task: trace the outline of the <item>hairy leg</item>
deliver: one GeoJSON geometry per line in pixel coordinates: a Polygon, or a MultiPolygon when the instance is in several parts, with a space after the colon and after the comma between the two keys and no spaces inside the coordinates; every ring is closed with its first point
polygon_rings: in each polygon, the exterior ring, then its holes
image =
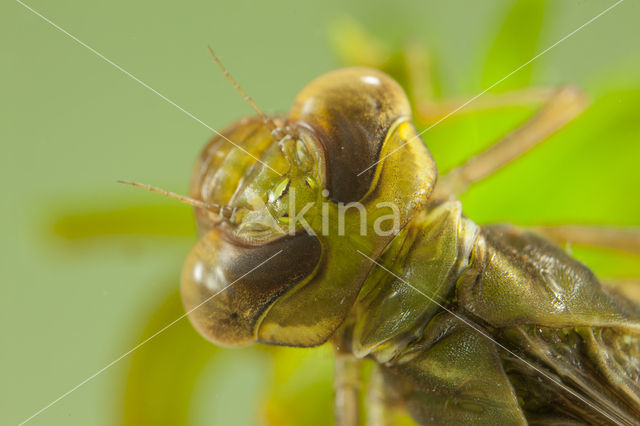
{"type": "Polygon", "coordinates": [[[541,226],[533,227],[532,230],[559,244],[575,244],[608,248],[624,251],[635,254],[640,255],[640,228],[619,228],[602,226],[560,225],[558,226],[541,226]]]}
{"type": "Polygon", "coordinates": [[[359,396],[361,384],[360,369],[360,363],[356,358],[349,354],[336,350],[335,353],[335,367],[334,388],[335,392],[334,401],[335,426],[360,426],[359,400],[359,396]]]}
{"type": "Polygon", "coordinates": [[[439,122],[453,115],[461,115],[474,112],[506,107],[517,106],[541,105],[548,101],[558,89],[543,87],[524,88],[496,94],[486,93],[476,97],[465,97],[441,99],[436,99],[434,92],[434,75],[432,68],[431,60],[426,48],[420,43],[413,42],[406,44],[403,52],[404,64],[406,71],[409,96],[413,102],[416,116],[420,121],[427,124],[439,122]]]}
{"type": "Polygon", "coordinates": [[[469,159],[465,164],[452,170],[441,179],[439,186],[437,196],[444,198],[455,197],[465,192],[470,185],[483,179],[512,162],[545,140],[559,130],[583,111],[586,106],[586,99],[580,91],[572,87],[563,87],[553,92],[540,111],[526,123],[480,154],[469,159]]]}
{"type": "Polygon", "coordinates": [[[371,376],[367,391],[367,426],[392,426],[395,424],[393,416],[393,406],[396,402],[390,392],[389,384],[387,384],[381,366],[376,366],[371,376]]]}
{"type": "Polygon", "coordinates": [[[428,49],[421,42],[408,41],[400,51],[400,62],[396,63],[396,57],[379,41],[354,21],[342,21],[334,29],[334,48],[345,64],[353,66],[364,66],[377,68],[390,73],[396,78],[406,82],[406,89],[414,107],[416,117],[425,124],[437,122],[452,115],[460,115],[472,112],[519,105],[537,105],[545,103],[555,92],[555,88],[525,88],[497,94],[486,93],[469,103],[470,97],[464,97],[449,99],[436,99],[434,87],[436,79],[428,49]]]}
{"type": "Polygon", "coordinates": [[[541,104],[550,98],[555,90],[550,88],[542,87],[535,87],[494,94],[485,94],[471,101],[472,98],[452,98],[436,101],[431,100],[427,101],[420,99],[415,100],[416,108],[416,116],[423,122],[428,124],[440,121],[453,115],[461,115],[474,112],[506,107],[515,106],[524,106],[541,104]]]}
{"type": "Polygon", "coordinates": [[[639,304],[640,304],[640,278],[625,279],[615,278],[613,279],[603,279],[603,282],[610,285],[630,299],[639,304]]]}
{"type": "Polygon", "coordinates": [[[462,193],[473,183],[483,179],[516,159],[538,145],[575,118],[586,108],[587,100],[581,91],[574,87],[546,88],[527,88],[499,94],[484,94],[472,98],[441,100],[434,100],[433,79],[430,67],[430,61],[425,49],[420,44],[408,44],[404,52],[410,95],[414,103],[417,117],[424,122],[436,124],[451,116],[476,111],[518,105],[542,105],[541,109],[533,118],[482,153],[470,159],[464,164],[445,175],[440,182],[437,196],[444,198],[454,197],[462,193]]]}

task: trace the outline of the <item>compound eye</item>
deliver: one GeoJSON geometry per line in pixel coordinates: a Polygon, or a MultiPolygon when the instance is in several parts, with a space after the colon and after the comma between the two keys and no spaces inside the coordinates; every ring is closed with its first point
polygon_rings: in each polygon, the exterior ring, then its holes
{"type": "Polygon", "coordinates": [[[299,282],[312,275],[321,255],[320,243],[316,238],[303,232],[274,239],[263,244],[251,245],[239,241],[217,226],[195,245],[185,263],[182,276],[182,297],[191,322],[202,335],[215,343],[223,345],[241,345],[253,342],[256,338],[256,330],[266,309],[282,295],[299,282]]]}
{"type": "Polygon", "coordinates": [[[401,87],[387,75],[376,70],[363,68],[347,68],[326,74],[318,78],[305,87],[296,98],[290,114],[290,119],[293,124],[310,130],[314,137],[322,146],[326,161],[326,185],[332,199],[346,203],[360,200],[368,190],[372,181],[375,167],[368,168],[378,160],[382,145],[391,126],[400,118],[409,118],[411,114],[409,103],[401,87]]]}
{"type": "MultiPolygon", "coordinates": [[[[257,160],[269,147],[274,142],[269,129],[259,117],[252,117],[239,120],[226,128],[217,135],[205,146],[196,162],[192,175],[189,195],[193,198],[222,205],[229,205],[231,198],[245,176],[246,172],[254,166],[257,160]],[[234,141],[233,145],[228,140],[234,141]],[[246,155],[247,151],[252,155],[246,155]]],[[[196,208],[195,213],[200,235],[204,235],[213,229],[217,224],[212,218],[209,212],[201,208],[196,208]]]]}

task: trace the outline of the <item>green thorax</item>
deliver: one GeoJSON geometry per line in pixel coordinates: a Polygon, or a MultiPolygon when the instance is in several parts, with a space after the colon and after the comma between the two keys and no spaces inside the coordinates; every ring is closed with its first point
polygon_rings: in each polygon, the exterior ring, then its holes
{"type": "Polygon", "coordinates": [[[348,337],[350,349],[357,357],[371,356],[379,362],[387,362],[420,336],[428,321],[444,306],[450,305],[454,297],[456,279],[466,267],[477,233],[477,225],[462,216],[460,203],[455,200],[426,208],[404,227],[385,249],[378,260],[389,272],[378,266],[373,267],[364,284],[349,318],[343,328],[343,335],[348,337]]]}

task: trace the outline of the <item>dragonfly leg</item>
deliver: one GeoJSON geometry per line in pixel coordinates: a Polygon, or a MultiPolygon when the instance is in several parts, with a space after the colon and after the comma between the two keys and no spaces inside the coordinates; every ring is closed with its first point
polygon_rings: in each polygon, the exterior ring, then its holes
{"type": "Polygon", "coordinates": [[[525,106],[542,104],[552,96],[556,89],[543,87],[534,87],[515,90],[503,93],[491,94],[485,94],[471,101],[472,98],[467,97],[453,98],[438,100],[426,97],[422,97],[411,89],[412,93],[411,97],[414,101],[415,109],[415,114],[418,120],[427,125],[436,123],[452,116],[458,116],[474,112],[514,106],[525,106]]]}
{"type": "Polygon", "coordinates": [[[639,304],[640,304],[640,278],[632,278],[628,279],[624,278],[620,278],[606,279],[606,278],[601,281],[614,288],[618,291],[623,294],[628,298],[639,304]]]}
{"type": "Polygon", "coordinates": [[[474,99],[467,97],[444,99],[436,99],[434,87],[435,83],[431,60],[427,50],[421,43],[411,42],[405,44],[403,52],[404,66],[406,70],[407,90],[414,106],[414,113],[417,119],[424,124],[432,124],[454,115],[461,115],[473,112],[513,106],[525,106],[543,104],[549,100],[555,93],[557,89],[545,87],[524,88],[496,94],[487,93],[474,99]]]}
{"type": "Polygon", "coordinates": [[[336,350],[335,355],[335,367],[334,388],[335,392],[334,401],[335,426],[359,426],[360,422],[359,403],[359,396],[361,384],[360,369],[360,362],[350,354],[336,350]]]}
{"type": "Polygon", "coordinates": [[[443,110],[439,107],[444,103],[435,101],[434,77],[432,69],[431,59],[426,48],[422,44],[415,42],[410,42],[405,45],[403,53],[404,61],[404,65],[406,69],[407,87],[409,97],[413,103],[416,116],[422,121],[427,122],[435,121],[433,116],[438,115],[438,111],[443,110]]]}
{"type": "Polygon", "coordinates": [[[627,252],[640,255],[640,228],[632,228],[600,226],[574,225],[560,225],[556,226],[539,226],[531,228],[533,231],[559,244],[572,244],[592,246],[608,248],[627,252]]]}
{"type": "Polygon", "coordinates": [[[512,162],[551,136],[580,114],[586,107],[587,103],[586,98],[580,90],[570,86],[566,86],[557,89],[552,92],[538,113],[522,126],[509,134],[483,152],[471,158],[465,163],[447,173],[441,180],[437,195],[444,198],[455,197],[464,192],[470,185],[483,179],[512,162]]]}
{"type": "Polygon", "coordinates": [[[389,390],[389,385],[386,381],[381,366],[378,365],[373,371],[370,380],[367,390],[367,426],[393,426],[395,423],[393,416],[393,409],[397,402],[389,390]]]}
{"type": "Polygon", "coordinates": [[[390,55],[386,45],[371,34],[360,25],[357,21],[349,19],[343,19],[334,23],[331,33],[331,40],[333,49],[341,61],[346,66],[355,66],[376,68],[385,71],[385,64],[388,60],[390,55]]]}

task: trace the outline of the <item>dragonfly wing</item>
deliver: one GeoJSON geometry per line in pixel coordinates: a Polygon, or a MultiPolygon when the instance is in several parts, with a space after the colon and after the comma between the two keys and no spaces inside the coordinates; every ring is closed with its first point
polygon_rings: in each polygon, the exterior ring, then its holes
{"type": "Polygon", "coordinates": [[[525,402],[525,411],[533,413],[551,409],[597,423],[612,421],[634,424],[640,417],[640,360],[640,312],[638,306],[602,284],[588,268],[572,258],[558,246],[532,234],[507,226],[492,226],[482,230],[472,254],[469,268],[456,284],[459,307],[493,330],[492,334],[513,352],[500,351],[518,394],[525,402]],[[538,370],[544,370],[548,376],[541,375],[538,370]]]}
{"type": "Polygon", "coordinates": [[[461,307],[495,327],[504,327],[520,325],[535,325],[553,327],[571,327],[575,326],[604,327],[609,326],[640,334],[640,311],[637,306],[601,284],[591,270],[570,256],[560,247],[535,235],[510,226],[490,226],[482,229],[471,257],[470,267],[457,283],[457,293],[461,307]]]}
{"type": "Polygon", "coordinates": [[[612,327],[599,328],[589,327],[556,328],[532,326],[519,326],[498,331],[499,339],[523,359],[518,359],[505,351],[501,352],[504,367],[509,373],[512,384],[524,403],[523,407],[529,418],[541,412],[562,412],[593,424],[605,424],[615,420],[618,424],[636,424],[640,418],[640,386],[638,379],[640,372],[640,346],[637,338],[612,327]],[[527,364],[521,361],[527,358],[527,364]]]}

